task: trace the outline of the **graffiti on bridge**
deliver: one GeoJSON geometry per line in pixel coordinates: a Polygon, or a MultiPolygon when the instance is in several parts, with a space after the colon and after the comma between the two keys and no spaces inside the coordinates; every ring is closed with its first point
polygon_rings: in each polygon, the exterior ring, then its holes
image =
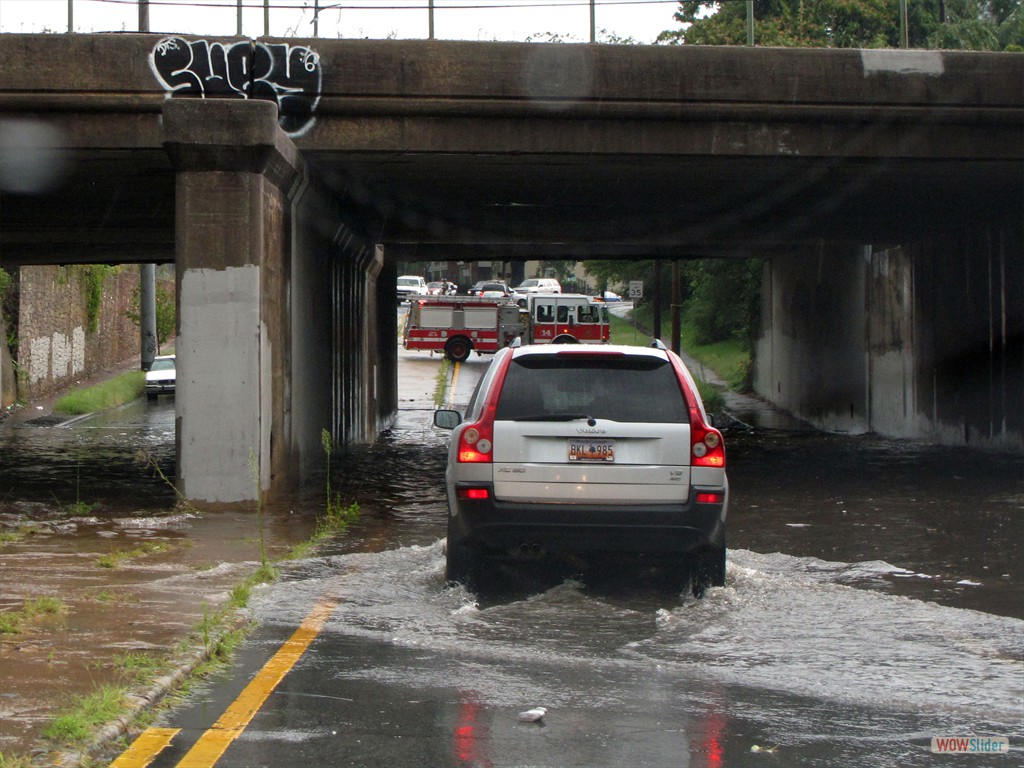
{"type": "Polygon", "coordinates": [[[308,47],[245,41],[228,44],[205,41],[188,41],[180,37],[165,37],[155,45],[150,56],[150,64],[154,75],[169,95],[184,94],[191,96],[223,98],[262,99],[276,102],[279,109],[279,124],[289,136],[302,135],[312,126],[316,107],[321,95],[322,72],[319,54],[308,47]]]}

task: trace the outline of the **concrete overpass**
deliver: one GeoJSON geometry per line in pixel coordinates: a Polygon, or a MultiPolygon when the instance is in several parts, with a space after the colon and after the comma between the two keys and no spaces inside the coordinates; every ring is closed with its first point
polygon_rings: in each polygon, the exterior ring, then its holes
{"type": "Polygon", "coordinates": [[[396,409],[393,276],[397,260],[769,256],[756,384],[764,395],[826,426],[1014,448],[1024,445],[1021,349],[1024,344],[1024,58],[1014,54],[381,41],[203,39],[128,35],[0,35],[0,115],[8,138],[30,124],[28,145],[6,153],[0,212],[0,264],[177,261],[179,285],[178,478],[186,495],[199,501],[232,503],[252,498],[249,451],[258,458],[264,490],[288,487],[321,462],[320,429],[342,443],[371,439],[396,409]],[[38,179],[16,168],[35,157],[54,161],[38,179]]]}

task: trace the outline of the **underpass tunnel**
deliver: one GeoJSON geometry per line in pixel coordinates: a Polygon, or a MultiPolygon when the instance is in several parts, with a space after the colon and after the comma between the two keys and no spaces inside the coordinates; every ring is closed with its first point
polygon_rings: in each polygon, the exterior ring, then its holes
{"type": "Polygon", "coordinates": [[[177,262],[180,388],[176,402],[179,485],[187,497],[212,504],[250,504],[256,496],[296,487],[323,467],[322,433],[339,447],[372,440],[394,418],[397,402],[396,263],[501,259],[516,273],[527,259],[613,259],[762,258],[766,264],[754,379],[759,394],[823,427],[1018,450],[1024,445],[1021,406],[1024,286],[1024,181],[1020,137],[1024,69],[1018,57],[926,52],[675,50],[654,46],[550,47],[543,56],[585,58],[594,93],[533,98],[522,80],[537,46],[391,41],[315,41],[324,76],[313,127],[288,135],[275,102],[226,98],[170,98],[145,65],[166,40],[152,35],[0,36],[0,59],[25,63],[0,70],[0,118],[32,116],[57,126],[70,159],[62,186],[31,196],[2,191],[0,263],[177,262]],[[65,61],[94,61],[87,93],[65,61]]]}

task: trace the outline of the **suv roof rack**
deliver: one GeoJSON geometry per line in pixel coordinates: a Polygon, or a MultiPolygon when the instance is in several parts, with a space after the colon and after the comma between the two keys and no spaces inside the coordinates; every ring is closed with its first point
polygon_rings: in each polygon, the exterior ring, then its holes
{"type": "Polygon", "coordinates": [[[668,350],[667,346],[658,338],[654,338],[651,343],[649,347],[661,350],[668,350]]]}

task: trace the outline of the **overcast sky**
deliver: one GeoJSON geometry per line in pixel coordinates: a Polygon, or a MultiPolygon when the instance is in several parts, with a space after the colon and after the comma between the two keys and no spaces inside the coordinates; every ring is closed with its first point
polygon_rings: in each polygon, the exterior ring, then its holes
{"type": "MultiPolygon", "coordinates": [[[[546,40],[551,32],[569,41],[590,41],[590,0],[434,0],[434,31],[437,39],[524,41],[530,38],[546,40]]],[[[338,38],[428,38],[428,0],[321,0],[319,36],[338,38]]],[[[227,36],[237,33],[237,0],[150,0],[150,28],[153,32],[227,36]]],[[[672,17],[678,6],[677,0],[596,0],[596,25],[599,41],[610,35],[652,44],[660,31],[679,27],[672,17]]],[[[0,0],[0,32],[68,32],[69,0],[0,0]]],[[[139,28],[136,0],[71,0],[74,32],[135,31],[139,28]]],[[[270,32],[272,36],[313,37],[313,0],[270,0],[270,32]]],[[[264,33],[263,0],[244,0],[242,34],[253,38],[264,33]]]]}

